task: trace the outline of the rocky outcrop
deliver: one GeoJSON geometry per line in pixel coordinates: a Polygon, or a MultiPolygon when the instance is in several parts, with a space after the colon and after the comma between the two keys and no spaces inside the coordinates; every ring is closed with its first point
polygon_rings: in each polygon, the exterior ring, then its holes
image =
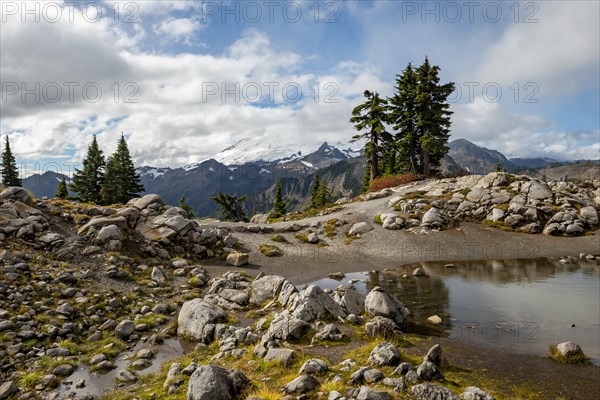
{"type": "Polygon", "coordinates": [[[480,221],[488,225],[509,230],[514,230],[533,234],[542,232],[548,235],[559,235],[576,236],[597,228],[599,223],[598,210],[600,203],[596,202],[600,193],[600,181],[596,180],[588,182],[585,187],[569,182],[543,182],[527,176],[521,176],[504,173],[491,173],[485,176],[471,175],[458,178],[435,180],[421,187],[419,191],[393,197],[387,204],[393,210],[386,210],[379,215],[383,228],[392,230],[407,229],[412,232],[422,234],[430,231],[448,228],[461,221],[480,221]]]}
{"type": "Polygon", "coordinates": [[[382,288],[378,286],[370,291],[365,300],[365,309],[368,314],[373,317],[381,316],[391,320],[399,327],[404,327],[406,320],[410,313],[408,310],[398,299],[387,292],[382,288]]]}
{"type": "Polygon", "coordinates": [[[217,323],[227,321],[227,314],[220,308],[201,299],[195,299],[184,303],[179,313],[178,320],[178,327],[177,331],[178,335],[208,344],[213,340],[214,336],[215,327],[217,323]]]}

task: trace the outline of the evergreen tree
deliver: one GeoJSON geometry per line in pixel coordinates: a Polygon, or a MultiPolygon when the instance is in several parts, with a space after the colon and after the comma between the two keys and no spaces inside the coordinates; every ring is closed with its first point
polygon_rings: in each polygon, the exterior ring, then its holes
{"type": "Polygon", "coordinates": [[[189,219],[194,219],[196,216],[193,210],[193,208],[186,203],[186,199],[184,194],[182,194],[179,200],[179,207],[187,213],[189,219]]]}
{"type": "Polygon", "coordinates": [[[86,157],[83,161],[83,170],[75,169],[73,176],[73,181],[71,185],[71,190],[76,193],[81,201],[87,202],[100,203],[102,199],[100,192],[104,176],[105,161],[102,150],[99,149],[95,134],[88,150],[86,157]]]}
{"type": "Polygon", "coordinates": [[[58,186],[57,192],[55,196],[57,198],[62,199],[66,199],[69,195],[66,181],[64,177],[63,177],[58,186]]]}
{"type": "Polygon", "coordinates": [[[139,193],[144,191],[144,187],[140,182],[140,177],[135,170],[135,167],[130,155],[127,143],[122,133],[116,152],[107,160],[105,174],[100,191],[102,198],[102,202],[106,204],[125,203],[131,199],[139,195],[139,193]]]}
{"type": "Polygon", "coordinates": [[[286,209],[287,205],[283,199],[281,191],[281,181],[278,180],[275,189],[275,196],[273,208],[273,212],[271,214],[272,217],[276,218],[280,217],[286,213],[286,209]]]}
{"type": "Polygon", "coordinates": [[[239,198],[235,195],[232,196],[219,192],[217,196],[212,198],[220,207],[220,212],[223,219],[235,222],[239,222],[246,221],[247,219],[241,203],[246,200],[246,195],[239,198]]]}
{"type": "Polygon", "coordinates": [[[311,207],[314,208],[318,208],[318,194],[320,186],[320,180],[319,175],[317,172],[314,177],[313,182],[311,188],[310,201],[311,199],[311,207]]]}
{"type": "Polygon", "coordinates": [[[454,90],[454,83],[440,84],[438,75],[440,68],[430,64],[426,56],[424,63],[416,70],[419,82],[417,87],[416,106],[415,112],[416,116],[416,126],[419,139],[421,172],[426,176],[430,176],[440,164],[442,158],[448,151],[446,144],[450,135],[450,129],[451,124],[449,106],[447,99],[454,90]]]}
{"type": "Polygon", "coordinates": [[[387,120],[387,100],[381,99],[378,93],[366,90],[363,95],[367,100],[353,109],[350,122],[354,124],[356,130],[360,132],[366,130],[364,133],[355,135],[352,140],[367,139],[368,141],[365,147],[365,156],[370,160],[370,181],[380,176],[379,156],[382,152],[382,145],[391,143],[391,136],[386,130],[384,124],[387,120]]]}
{"type": "Polygon", "coordinates": [[[19,174],[15,158],[11,150],[8,135],[5,135],[5,143],[4,150],[2,153],[0,167],[0,173],[2,176],[2,184],[6,186],[18,186],[20,187],[22,183],[19,174]]]}
{"type": "Polygon", "coordinates": [[[389,101],[390,105],[388,108],[391,122],[395,131],[394,140],[397,145],[398,155],[398,160],[395,172],[409,172],[420,173],[419,158],[419,148],[415,117],[416,101],[415,102],[418,79],[416,74],[410,63],[401,75],[397,75],[394,95],[389,101]]]}
{"type": "Polygon", "coordinates": [[[316,200],[318,207],[322,207],[326,206],[329,201],[330,196],[330,192],[327,186],[327,185],[322,182],[321,182],[317,192],[316,195],[316,200]]]}

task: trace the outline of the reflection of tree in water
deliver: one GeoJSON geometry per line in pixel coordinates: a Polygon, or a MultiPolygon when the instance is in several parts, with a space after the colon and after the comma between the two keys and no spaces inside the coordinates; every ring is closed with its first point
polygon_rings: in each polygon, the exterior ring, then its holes
{"type": "Polygon", "coordinates": [[[421,322],[425,321],[428,317],[435,314],[442,318],[445,324],[450,326],[449,301],[449,290],[441,278],[436,276],[412,277],[412,269],[406,278],[401,277],[406,273],[398,270],[392,271],[370,272],[367,284],[368,292],[376,286],[380,286],[390,293],[396,296],[410,310],[413,320],[421,322]]]}

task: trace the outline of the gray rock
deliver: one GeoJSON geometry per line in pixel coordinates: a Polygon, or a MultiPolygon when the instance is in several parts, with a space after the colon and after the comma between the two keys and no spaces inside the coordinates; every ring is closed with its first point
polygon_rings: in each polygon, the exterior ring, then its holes
{"type": "Polygon", "coordinates": [[[373,317],[380,316],[391,319],[393,321],[401,328],[405,323],[406,319],[410,313],[398,299],[388,293],[382,287],[375,287],[367,296],[365,300],[365,308],[368,314],[373,317]]]}
{"type": "Polygon", "coordinates": [[[587,207],[582,207],[579,212],[580,217],[588,226],[593,227],[597,225],[598,225],[599,221],[598,212],[595,207],[591,206],[585,206],[587,207]]]}
{"type": "Polygon", "coordinates": [[[346,311],[318,286],[314,285],[310,285],[299,293],[295,301],[290,307],[293,310],[292,315],[296,318],[306,322],[310,322],[316,319],[328,318],[337,319],[340,317],[344,318],[348,315],[346,311]]]}
{"type": "Polygon", "coordinates": [[[486,392],[476,387],[467,387],[463,393],[462,392],[461,398],[464,400],[495,400],[495,398],[486,392]]]}
{"type": "Polygon", "coordinates": [[[274,339],[278,339],[287,341],[299,339],[311,326],[307,323],[290,315],[284,314],[277,314],[271,323],[267,332],[267,336],[274,339]]]}
{"type": "Polygon", "coordinates": [[[298,374],[306,373],[307,374],[320,374],[324,373],[328,371],[328,366],[326,362],[322,360],[313,358],[305,362],[301,367],[298,374]]]}
{"type": "Polygon", "coordinates": [[[497,208],[493,208],[489,214],[487,215],[487,219],[493,221],[501,221],[505,214],[505,211],[501,209],[497,208]]]}
{"type": "Polygon", "coordinates": [[[319,243],[320,239],[317,234],[318,233],[312,232],[314,233],[310,233],[307,238],[308,243],[315,244],[319,243]]]}
{"type": "Polygon", "coordinates": [[[126,369],[124,369],[117,372],[117,374],[116,379],[121,382],[127,383],[134,382],[138,380],[138,377],[133,373],[126,369]]]}
{"type": "Polygon", "coordinates": [[[437,228],[442,227],[445,223],[447,217],[443,213],[443,211],[435,207],[432,207],[424,214],[421,221],[421,225],[428,227],[437,228]]]}
{"type": "Polygon", "coordinates": [[[399,366],[393,371],[392,375],[399,375],[403,376],[407,374],[409,371],[413,371],[414,370],[413,365],[407,362],[403,362],[399,364],[399,366]]]}
{"type": "Polygon", "coordinates": [[[3,383],[0,386],[0,400],[4,400],[9,398],[9,397],[17,395],[19,392],[19,390],[17,386],[14,382],[15,381],[8,381],[3,383]]]}
{"type": "Polygon", "coordinates": [[[362,386],[359,391],[356,397],[357,400],[392,400],[391,396],[388,392],[382,391],[377,391],[366,386],[362,386]]]}
{"type": "Polygon", "coordinates": [[[366,370],[363,375],[364,381],[368,383],[373,383],[378,382],[384,379],[384,375],[381,371],[377,369],[372,368],[367,370],[366,370]]]}
{"type": "Polygon", "coordinates": [[[564,357],[571,357],[584,356],[584,354],[582,350],[579,345],[573,342],[569,341],[565,342],[563,342],[557,345],[557,349],[560,355],[564,357]]]}
{"type": "Polygon", "coordinates": [[[440,344],[437,344],[430,348],[430,349],[424,358],[423,362],[432,362],[436,367],[440,367],[442,366],[443,356],[443,350],[440,344]]]}
{"type": "Polygon", "coordinates": [[[421,268],[419,267],[415,269],[412,274],[413,276],[418,277],[426,276],[426,274],[424,270],[421,268]]]}
{"type": "Polygon", "coordinates": [[[419,400],[460,400],[453,392],[448,389],[444,387],[428,383],[422,383],[424,384],[419,384],[412,387],[411,392],[419,400]]]}
{"type": "Polygon", "coordinates": [[[178,335],[202,342],[208,345],[213,339],[215,326],[214,324],[227,321],[227,315],[220,307],[213,305],[201,299],[194,299],[184,303],[179,313],[178,322],[178,335]]]}
{"type": "Polygon", "coordinates": [[[99,232],[94,241],[95,245],[103,245],[108,243],[113,240],[121,241],[124,237],[120,229],[115,225],[108,225],[102,227],[99,232]]]}
{"type": "Polygon", "coordinates": [[[400,353],[396,347],[392,343],[384,342],[377,345],[370,354],[368,361],[372,365],[382,367],[380,366],[385,366],[394,365],[398,364],[400,360],[400,353]]]}
{"type": "Polygon", "coordinates": [[[279,361],[282,365],[286,367],[290,365],[293,359],[294,354],[294,350],[290,349],[280,348],[274,348],[272,347],[268,349],[267,353],[264,358],[264,361],[279,361]]]}
{"type": "Polygon", "coordinates": [[[18,201],[22,203],[26,204],[30,206],[33,204],[33,199],[31,195],[27,191],[27,190],[21,187],[8,187],[1,192],[0,193],[0,200],[7,200],[18,201]]]}
{"type": "Polygon", "coordinates": [[[418,378],[423,381],[442,380],[444,379],[443,374],[437,368],[434,363],[427,361],[419,366],[416,371],[418,378]]]}
{"type": "Polygon", "coordinates": [[[250,383],[247,377],[239,371],[232,370],[228,370],[218,366],[209,364],[197,368],[191,376],[188,386],[187,396],[188,400],[231,400],[237,397],[250,383]]]}
{"type": "Polygon", "coordinates": [[[125,340],[129,338],[130,335],[134,332],[135,328],[135,324],[130,320],[123,320],[116,326],[115,331],[116,336],[120,338],[125,340]]]}
{"type": "Polygon", "coordinates": [[[232,265],[230,266],[238,267],[249,263],[249,255],[246,253],[242,253],[236,252],[228,255],[226,260],[227,264],[232,265]]]}
{"type": "Polygon", "coordinates": [[[316,335],[313,337],[317,340],[339,341],[343,340],[345,336],[339,329],[336,325],[332,324],[327,324],[320,328],[316,335]]]}
{"type": "Polygon", "coordinates": [[[398,327],[395,322],[388,318],[380,316],[377,316],[374,318],[365,325],[366,332],[368,336],[372,337],[391,338],[401,333],[398,327]]]}
{"type": "Polygon", "coordinates": [[[304,374],[293,380],[284,386],[284,391],[289,394],[301,394],[309,392],[315,389],[319,386],[319,381],[312,376],[313,375],[304,374]]]}
{"type": "Polygon", "coordinates": [[[165,204],[161,197],[159,195],[155,194],[150,194],[146,195],[141,198],[133,200],[132,205],[138,209],[141,210],[148,208],[151,204],[156,204],[160,206],[164,206],[165,204]]]}
{"type": "Polygon", "coordinates": [[[153,267],[151,274],[151,279],[156,282],[163,282],[167,280],[161,270],[157,267],[153,267]]]}
{"type": "Polygon", "coordinates": [[[366,297],[357,291],[352,287],[339,286],[334,292],[332,297],[340,306],[350,314],[360,315],[364,312],[365,308],[364,304],[366,297]]]}
{"type": "Polygon", "coordinates": [[[374,229],[373,228],[370,223],[364,222],[360,222],[355,224],[350,228],[350,229],[348,233],[350,235],[360,235],[368,232],[374,229]]]}

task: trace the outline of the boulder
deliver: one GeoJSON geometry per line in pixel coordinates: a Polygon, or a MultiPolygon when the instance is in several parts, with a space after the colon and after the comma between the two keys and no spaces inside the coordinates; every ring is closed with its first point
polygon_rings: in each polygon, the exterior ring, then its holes
{"type": "Polygon", "coordinates": [[[365,222],[361,222],[353,225],[350,229],[348,233],[350,235],[358,235],[366,233],[374,229],[373,228],[369,223],[365,222]]]}
{"type": "Polygon", "coordinates": [[[264,361],[279,361],[282,365],[286,367],[290,365],[292,361],[294,353],[294,350],[290,349],[280,348],[274,348],[272,347],[268,349],[267,353],[264,358],[264,361]]]}
{"type": "Polygon", "coordinates": [[[249,255],[250,254],[246,253],[235,252],[228,255],[226,260],[227,264],[232,265],[230,266],[238,267],[249,263],[249,255]]]}
{"type": "Polygon", "coordinates": [[[115,333],[117,337],[124,340],[128,339],[130,335],[134,332],[135,328],[135,324],[130,320],[122,320],[115,328],[115,333]]]}
{"type": "Polygon", "coordinates": [[[440,344],[437,344],[430,348],[430,349],[424,358],[423,362],[432,362],[435,366],[440,367],[442,366],[444,359],[443,350],[440,344]]]}
{"type": "Polygon", "coordinates": [[[418,378],[423,381],[443,380],[444,378],[441,372],[435,365],[435,364],[429,361],[425,361],[419,366],[416,371],[418,378]]]}
{"type": "Polygon", "coordinates": [[[0,400],[4,400],[9,398],[12,396],[14,396],[19,393],[19,390],[17,386],[14,382],[15,381],[8,381],[3,383],[0,386],[0,400]]]}
{"type": "Polygon", "coordinates": [[[306,393],[315,389],[319,386],[319,381],[312,376],[313,375],[304,374],[285,385],[284,391],[289,394],[301,394],[306,393]]]}
{"type": "Polygon", "coordinates": [[[345,318],[348,314],[346,311],[318,286],[314,285],[310,285],[299,293],[296,299],[290,307],[292,311],[292,315],[296,318],[306,322],[310,322],[316,319],[330,318],[331,319],[345,318]]]}
{"type": "Polygon", "coordinates": [[[427,227],[435,228],[439,228],[443,226],[446,221],[446,217],[443,213],[443,211],[435,207],[432,207],[424,214],[421,221],[421,225],[427,227]]]}
{"type": "Polygon", "coordinates": [[[372,365],[380,367],[383,366],[397,365],[400,361],[400,353],[396,347],[392,343],[384,342],[377,345],[370,354],[368,361],[372,365]]]}
{"type": "Polygon", "coordinates": [[[298,374],[306,373],[304,374],[320,374],[324,373],[328,371],[328,367],[326,362],[322,360],[313,358],[305,362],[301,367],[298,374]]]}
{"type": "Polygon", "coordinates": [[[121,241],[124,237],[121,231],[118,226],[114,225],[108,225],[102,227],[93,242],[97,245],[103,245],[110,242],[110,241],[115,240],[121,241]]]}
{"type": "Polygon", "coordinates": [[[364,302],[365,304],[365,296],[357,291],[352,287],[339,286],[334,292],[332,296],[334,301],[340,305],[348,314],[352,314],[359,315],[363,313],[365,309],[364,302]]]}
{"type": "Polygon", "coordinates": [[[18,201],[27,205],[31,206],[33,203],[33,199],[29,192],[25,189],[21,187],[8,187],[1,192],[0,193],[0,200],[5,200],[18,201]]]}
{"type": "Polygon", "coordinates": [[[214,334],[215,324],[221,322],[227,322],[227,315],[220,307],[213,305],[201,299],[194,299],[184,303],[179,313],[178,320],[178,335],[208,344],[213,340],[214,334]]]}
{"type": "Polygon", "coordinates": [[[599,221],[598,212],[595,207],[591,206],[585,206],[587,207],[582,207],[579,212],[579,215],[582,220],[591,227],[598,225],[599,221]]]}
{"type": "Polygon", "coordinates": [[[148,194],[140,198],[136,199],[132,201],[133,208],[134,207],[138,209],[141,210],[148,208],[151,204],[157,204],[164,207],[165,203],[159,195],[155,194],[148,194]]]}
{"type": "Polygon", "coordinates": [[[368,336],[372,337],[391,338],[401,333],[397,326],[395,322],[388,318],[380,316],[376,316],[370,321],[365,325],[366,332],[368,336]]]}
{"type": "Polygon", "coordinates": [[[390,319],[395,322],[398,327],[404,326],[406,319],[410,313],[398,299],[387,292],[381,287],[377,286],[369,292],[365,300],[365,308],[368,314],[373,317],[380,316],[390,319]]]}
{"type": "Polygon", "coordinates": [[[579,345],[571,341],[566,341],[568,342],[563,342],[557,345],[557,349],[560,355],[566,358],[577,357],[585,357],[583,352],[579,345]]]}
{"type": "Polygon", "coordinates": [[[463,393],[462,392],[461,398],[464,400],[495,400],[495,398],[486,392],[476,387],[467,387],[463,393]]]}
{"type": "Polygon", "coordinates": [[[245,388],[251,384],[249,380],[244,374],[239,371],[232,371],[215,365],[209,364],[197,368],[191,376],[188,386],[187,400],[232,400],[238,397],[245,388]]]}
{"type": "Polygon", "coordinates": [[[310,325],[303,321],[287,314],[283,313],[276,315],[270,325],[266,335],[270,338],[283,340],[287,341],[292,340],[297,340],[309,329],[310,325]]]}
{"type": "Polygon", "coordinates": [[[446,388],[441,386],[428,383],[421,383],[423,384],[414,385],[411,390],[411,394],[415,395],[418,400],[460,400],[453,392],[446,388]]]}
{"type": "MultiPolygon", "coordinates": [[[[256,305],[261,305],[266,301],[276,299],[280,294],[280,292],[284,286],[288,288],[288,290],[297,292],[297,290],[291,283],[281,276],[271,275],[267,275],[254,280],[251,285],[252,289],[252,293],[250,299],[250,303],[256,305]]],[[[285,303],[281,304],[285,306],[285,303]]]]}
{"type": "Polygon", "coordinates": [[[388,392],[382,391],[377,391],[366,386],[362,386],[360,389],[356,398],[358,400],[392,400],[391,396],[388,392]]]}

